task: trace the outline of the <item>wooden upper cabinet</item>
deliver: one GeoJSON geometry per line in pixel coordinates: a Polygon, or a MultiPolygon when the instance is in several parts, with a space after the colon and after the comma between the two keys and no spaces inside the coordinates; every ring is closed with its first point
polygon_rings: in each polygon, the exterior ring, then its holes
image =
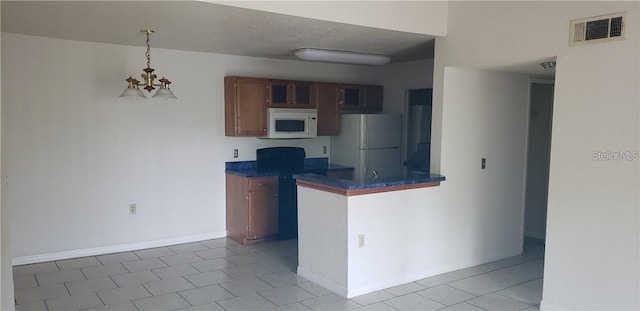
{"type": "Polygon", "coordinates": [[[340,102],[341,98],[340,94],[341,86],[337,84],[329,83],[321,83],[319,82],[315,84],[316,96],[316,101],[318,116],[317,130],[319,136],[328,136],[339,135],[340,131],[339,116],[340,102]]]}
{"type": "Polygon", "coordinates": [[[312,82],[293,81],[275,80],[269,80],[269,107],[274,108],[307,108],[312,109],[317,107],[314,99],[315,88],[312,82]]]}
{"type": "Polygon", "coordinates": [[[267,135],[267,108],[306,108],[318,110],[318,136],[330,136],[339,135],[340,131],[339,119],[341,110],[353,112],[381,112],[383,107],[383,87],[379,85],[365,85],[283,80],[264,78],[236,77],[225,77],[225,136],[263,137],[267,135]]]}
{"type": "Polygon", "coordinates": [[[314,97],[316,90],[313,82],[293,82],[292,86],[293,92],[293,104],[295,108],[311,108],[309,109],[317,108],[317,104],[314,97]]]}
{"type": "Polygon", "coordinates": [[[288,81],[276,80],[269,80],[268,85],[269,83],[268,91],[269,89],[269,98],[268,103],[269,107],[287,107],[291,106],[292,91],[288,81]]]}
{"type": "Polygon", "coordinates": [[[267,123],[266,111],[268,95],[268,80],[256,78],[230,77],[225,77],[225,136],[247,136],[258,137],[266,135],[267,123]]]}
{"type": "Polygon", "coordinates": [[[342,85],[340,89],[340,108],[343,110],[362,110],[363,106],[363,87],[359,85],[342,85]]]}
{"type": "Polygon", "coordinates": [[[379,85],[365,85],[364,88],[363,107],[365,111],[377,112],[382,111],[383,107],[383,87],[379,85]]]}
{"type": "Polygon", "coordinates": [[[383,86],[377,85],[340,85],[340,101],[339,106],[341,110],[363,112],[378,112],[382,111],[383,105],[383,86]]]}

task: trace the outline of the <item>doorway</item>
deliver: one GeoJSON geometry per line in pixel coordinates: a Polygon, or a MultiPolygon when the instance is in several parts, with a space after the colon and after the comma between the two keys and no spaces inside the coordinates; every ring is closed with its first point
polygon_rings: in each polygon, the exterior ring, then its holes
{"type": "Polygon", "coordinates": [[[432,112],[432,99],[433,89],[429,88],[423,88],[419,89],[411,89],[407,91],[407,100],[406,115],[407,125],[405,159],[404,165],[406,172],[430,172],[430,166],[431,134],[432,112]]]}
{"type": "Polygon", "coordinates": [[[524,233],[525,237],[541,240],[545,240],[547,212],[547,203],[548,195],[552,120],[554,85],[553,81],[540,80],[542,81],[533,81],[531,85],[528,139],[527,156],[525,200],[525,216],[524,233]]]}

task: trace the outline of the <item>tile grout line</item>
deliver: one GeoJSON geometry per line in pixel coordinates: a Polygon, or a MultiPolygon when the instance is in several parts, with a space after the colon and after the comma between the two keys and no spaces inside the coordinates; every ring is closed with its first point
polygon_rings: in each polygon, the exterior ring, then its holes
{"type": "MultiPolygon", "coordinates": [[[[475,294],[469,293],[470,294],[475,296],[475,297],[465,300],[462,302],[468,303],[485,310],[487,310],[470,302],[470,300],[471,300],[488,295],[493,294],[501,296],[515,301],[524,304],[528,305],[527,309],[528,308],[535,305],[536,304],[530,304],[526,302],[521,301],[511,297],[500,294],[497,292],[501,291],[521,285],[534,280],[530,280],[528,281],[527,281],[510,286],[480,295],[477,296],[475,294]]],[[[449,286],[451,287],[461,291],[465,292],[467,292],[463,290],[456,287],[449,286]]],[[[447,285],[448,287],[447,283],[442,285],[447,285]]],[[[537,279],[533,279],[536,280],[539,278],[535,278],[537,279]]]]}
{"type": "MultiPolygon", "coordinates": [[[[194,262],[188,262],[184,265],[195,269],[198,273],[187,275],[194,275],[218,271],[230,279],[225,282],[211,284],[206,286],[212,286],[217,285],[233,297],[212,301],[217,305],[224,309],[219,302],[228,299],[238,298],[243,296],[236,296],[220,284],[236,281],[241,281],[224,271],[226,269],[248,267],[252,265],[264,268],[269,268],[270,272],[266,274],[251,275],[256,279],[268,284],[271,288],[255,292],[259,296],[274,304],[279,307],[277,303],[264,296],[264,292],[275,289],[290,286],[309,294],[311,298],[282,305],[284,306],[299,303],[305,307],[309,307],[303,302],[332,294],[330,291],[323,294],[316,294],[306,290],[300,284],[308,282],[320,286],[310,281],[288,283],[283,286],[277,287],[262,278],[268,275],[282,273],[281,268],[279,265],[280,261],[286,266],[288,271],[290,271],[289,258],[293,256],[284,256],[287,258],[271,257],[271,252],[267,252],[262,248],[252,248],[245,252],[238,254],[233,249],[229,249],[227,245],[211,248],[200,242],[196,242],[208,249],[200,250],[201,251],[220,249],[225,249],[225,254],[224,256],[207,259],[193,251],[184,253],[177,253],[172,248],[166,247],[173,255],[168,255],[163,257],[174,256],[184,254],[190,254],[204,261],[212,261],[221,259],[226,263],[225,267],[208,271],[201,271],[193,266],[194,262]],[[239,265],[227,259],[234,256],[241,256],[261,258],[267,257],[267,259],[258,261],[252,263],[253,259],[249,259],[249,263],[239,265]]],[[[451,289],[455,289],[474,296],[466,300],[457,303],[468,303],[479,308],[484,309],[468,301],[487,295],[494,294],[524,305],[528,308],[537,305],[525,302],[498,292],[525,284],[542,278],[544,277],[538,277],[502,288],[480,295],[473,294],[453,286],[451,283],[498,271],[520,266],[524,269],[531,271],[537,271],[535,267],[524,266],[541,259],[544,260],[544,256],[535,256],[524,259],[520,258],[521,262],[510,264],[460,278],[456,278],[433,286],[425,286],[415,281],[399,285],[399,286],[414,283],[422,288],[421,289],[405,293],[399,296],[393,293],[383,290],[386,293],[394,297],[374,303],[381,303],[392,308],[387,302],[391,299],[416,293],[423,290],[440,286],[445,286],[451,289]]],[[[132,251],[135,257],[139,260],[156,259],[167,266],[162,268],[169,268],[173,267],[163,260],[160,256],[143,259],[132,251]]],[[[154,269],[146,269],[135,272],[150,271],[159,281],[163,280],[154,269]]],[[[181,299],[187,302],[188,306],[194,306],[179,291],[175,291],[181,299]]],[[[183,275],[179,277],[185,280],[195,289],[202,288],[197,286],[183,275]]],[[[139,283],[151,296],[148,298],[159,297],[150,293],[149,289],[144,285],[151,282],[144,283],[139,283]]],[[[110,274],[106,275],[116,286],[116,288],[122,288],[117,284],[113,278],[114,274],[110,274]]],[[[352,303],[358,307],[364,306],[351,299],[347,299],[347,303],[352,303]]],[[[122,262],[118,262],[124,269],[128,273],[133,273],[122,262]]],[[[69,296],[71,296],[67,282],[62,282],[69,296]]],[[[37,285],[36,288],[41,287],[38,278],[32,274],[37,285]]],[[[88,281],[85,271],[79,268],[84,279],[88,281]]],[[[92,256],[99,262],[99,266],[106,266],[96,256],[92,256]]],[[[58,262],[53,261],[58,271],[53,272],[61,272],[58,262]]],[[[104,306],[105,305],[103,299],[98,295],[96,290],[96,294],[104,306]]],[[[49,308],[45,300],[42,300],[47,311],[49,308]]],[[[527,290],[538,291],[539,290],[527,286],[527,290]]],[[[133,300],[128,300],[136,309],[140,309],[133,303],[133,300]]],[[[426,299],[433,301],[431,298],[417,294],[426,299]]],[[[230,245],[236,248],[241,245],[230,245]]],[[[281,249],[277,248],[281,251],[286,251],[286,249],[281,249]]],[[[124,262],[136,261],[134,260],[129,260],[124,262]]],[[[124,272],[115,275],[125,274],[124,272]]],[[[157,267],[155,270],[162,269],[157,267]]]]}

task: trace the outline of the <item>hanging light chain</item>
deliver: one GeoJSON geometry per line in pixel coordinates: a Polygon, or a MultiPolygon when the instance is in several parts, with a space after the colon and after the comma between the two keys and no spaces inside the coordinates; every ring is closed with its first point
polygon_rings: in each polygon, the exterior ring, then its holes
{"type": "Polygon", "coordinates": [[[144,31],[146,35],[146,42],[147,50],[145,54],[145,55],[147,59],[147,68],[150,68],[150,59],[151,55],[150,50],[150,34],[154,31],[150,30],[145,30],[147,31],[144,31]]]}

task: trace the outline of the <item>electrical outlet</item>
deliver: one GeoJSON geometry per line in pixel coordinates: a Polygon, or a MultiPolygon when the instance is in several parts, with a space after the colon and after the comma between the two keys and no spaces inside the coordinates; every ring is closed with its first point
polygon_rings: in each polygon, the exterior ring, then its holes
{"type": "Polygon", "coordinates": [[[486,167],[486,158],[482,158],[481,165],[481,169],[485,169],[486,167]]]}
{"type": "Polygon", "coordinates": [[[133,203],[129,205],[129,214],[136,214],[137,210],[136,205],[137,204],[133,203]]]}
{"type": "Polygon", "coordinates": [[[363,248],[365,245],[365,236],[364,234],[360,234],[359,236],[358,234],[358,248],[363,248]]]}
{"type": "Polygon", "coordinates": [[[322,148],[323,152],[323,154],[327,154],[327,146],[323,146],[322,148]]]}
{"type": "Polygon", "coordinates": [[[238,149],[233,149],[233,158],[238,158],[238,149]]]}

